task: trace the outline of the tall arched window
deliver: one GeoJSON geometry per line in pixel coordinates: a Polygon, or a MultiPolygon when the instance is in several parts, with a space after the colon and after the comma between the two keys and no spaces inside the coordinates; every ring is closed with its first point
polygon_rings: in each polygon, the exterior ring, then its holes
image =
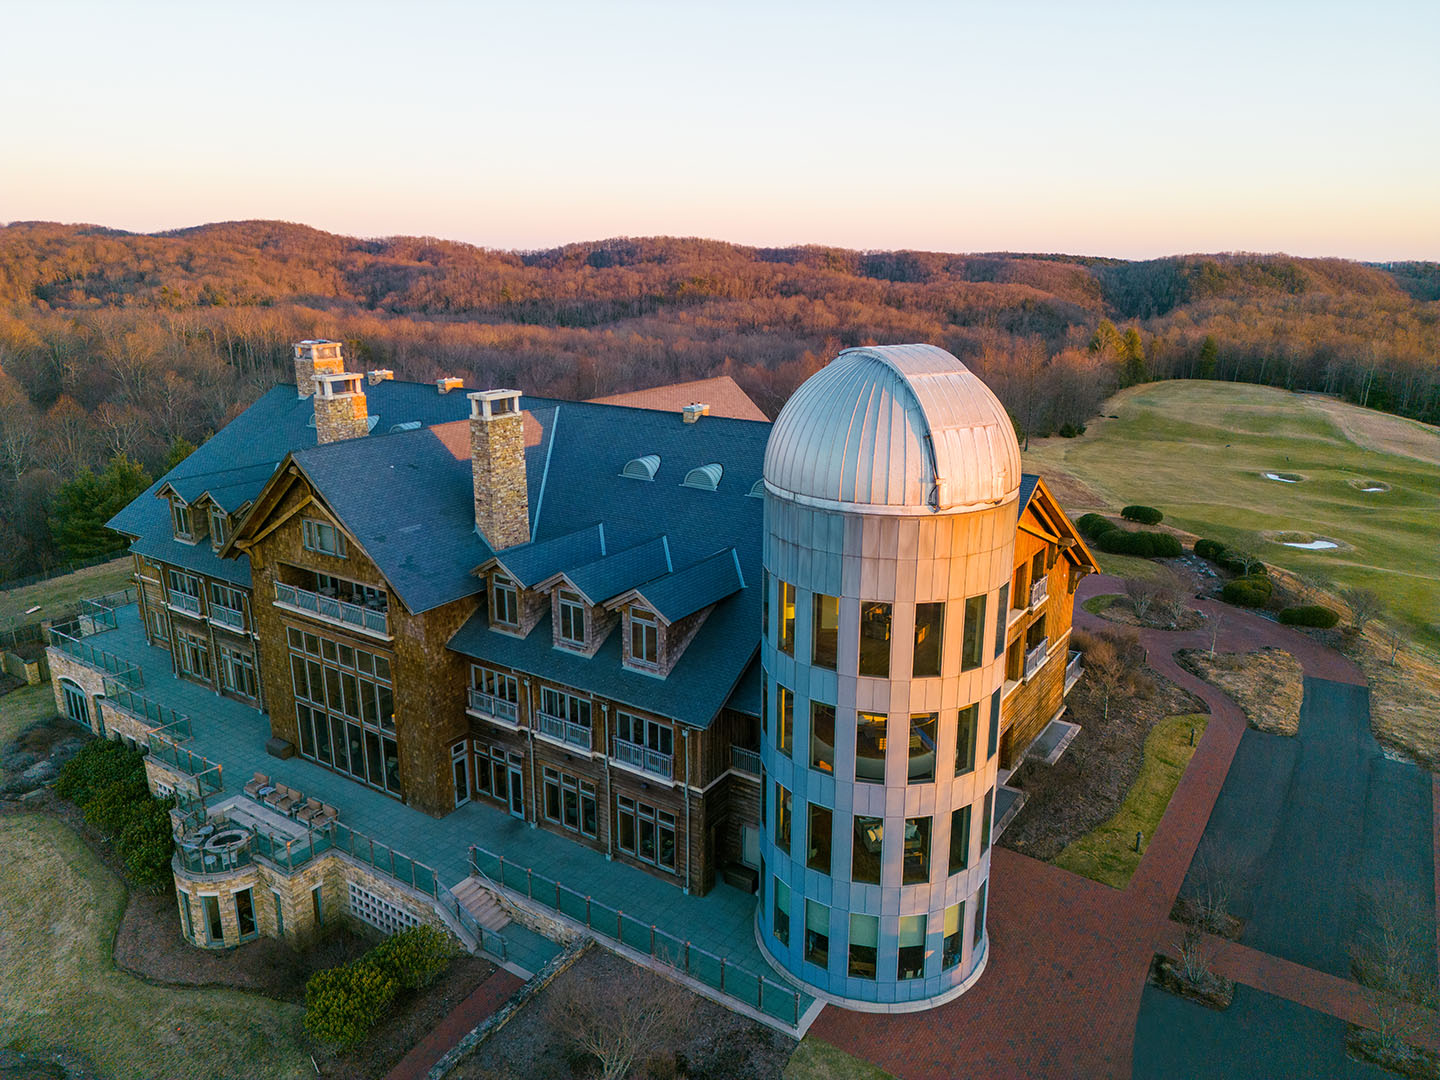
{"type": "Polygon", "coordinates": [[[66,715],[72,720],[87,727],[91,727],[89,704],[88,698],[84,690],[79,685],[68,679],[61,679],[62,696],[66,715]]]}

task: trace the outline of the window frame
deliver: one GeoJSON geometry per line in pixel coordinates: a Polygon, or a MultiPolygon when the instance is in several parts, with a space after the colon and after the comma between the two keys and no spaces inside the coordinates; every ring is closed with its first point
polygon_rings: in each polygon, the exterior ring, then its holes
{"type": "Polygon", "coordinates": [[[965,598],[965,619],[962,633],[961,672],[973,671],[985,663],[985,638],[987,602],[988,594],[982,593],[965,598]]]}
{"type": "Polygon", "coordinates": [[[913,631],[912,678],[931,678],[940,676],[942,670],[945,610],[946,604],[942,601],[920,602],[915,603],[915,621],[913,631]],[[922,608],[927,617],[923,625],[921,620],[922,608]],[[929,640],[933,629],[933,643],[929,640]]]}
{"type": "Polygon", "coordinates": [[[570,590],[559,589],[556,593],[557,615],[557,636],[561,644],[573,648],[585,648],[588,641],[588,613],[585,603],[578,594],[570,590]],[[578,619],[578,636],[574,635],[578,619]]]}
{"type": "Polygon", "coordinates": [[[519,584],[507,575],[494,572],[491,576],[491,593],[490,620],[492,624],[514,629],[519,628],[519,584]],[[505,602],[502,609],[502,596],[505,602]]]}
{"type": "Polygon", "coordinates": [[[631,607],[629,612],[630,630],[630,658],[632,663],[649,668],[657,668],[660,664],[659,635],[659,623],[655,613],[638,605],[631,607]],[[637,637],[641,648],[637,650],[637,637]]]}
{"type": "Polygon", "coordinates": [[[777,578],[779,585],[778,607],[779,631],[777,638],[777,646],[780,652],[793,658],[795,653],[796,585],[777,578]]]}
{"type": "Polygon", "coordinates": [[[812,595],[811,666],[833,671],[837,669],[838,655],[839,598],[818,592],[812,595]],[[831,621],[826,625],[827,617],[831,621]]]}
{"type": "Polygon", "coordinates": [[[340,559],[348,558],[348,545],[343,532],[335,525],[317,518],[302,517],[302,545],[305,550],[340,559]],[[333,549],[325,547],[325,538],[328,534],[333,539],[333,549]]]}
{"type": "Polygon", "coordinates": [[[893,604],[887,601],[868,601],[862,600],[860,604],[859,641],[857,649],[857,674],[862,677],[889,678],[892,665],[891,656],[893,649],[893,604]],[[873,628],[880,625],[882,608],[884,632],[882,639],[875,639],[872,634],[868,640],[882,640],[884,645],[874,645],[867,651],[867,627],[873,628]],[[883,664],[877,663],[877,659],[883,659],[883,664]],[[867,666],[867,655],[871,662],[867,666]]]}

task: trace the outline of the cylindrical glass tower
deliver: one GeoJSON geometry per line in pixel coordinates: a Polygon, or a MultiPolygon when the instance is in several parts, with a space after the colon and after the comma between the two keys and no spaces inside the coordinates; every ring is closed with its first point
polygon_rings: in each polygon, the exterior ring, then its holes
{"type": "Polygon", "coordinates": [[[995,396],[951,354],[931,345],[848,349],[798,389],[775,422],[765,458],[763,793],[762,883],[755,927],[762,948],[779,971],[821,997],[858,1009],[895,1011],[928,1008],[963,992],[982,972],[988,953],[984,927],[1004,654],[1020,477],[1019,451],[1009,418],[995,396]]]}

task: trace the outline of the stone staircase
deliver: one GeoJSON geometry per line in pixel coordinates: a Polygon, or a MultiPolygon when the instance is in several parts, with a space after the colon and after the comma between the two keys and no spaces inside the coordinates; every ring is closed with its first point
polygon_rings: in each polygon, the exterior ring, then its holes
{"type": "Polygon", "coordinates": [[[452,891],[454,897],[480,925],[498,934],[512,921],[494,897],[484,886],[479,877],[472,875],[454,887],[452,891]]]}

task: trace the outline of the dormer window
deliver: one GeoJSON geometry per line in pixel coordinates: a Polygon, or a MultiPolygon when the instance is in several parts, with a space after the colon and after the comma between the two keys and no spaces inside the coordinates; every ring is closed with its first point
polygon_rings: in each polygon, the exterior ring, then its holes
{"type": "Polygon", "coordinates": [[[559,623],[559,636],[562,643],[583,648],[586,644],[586,611],[584,603],[579,594],[566,590],[561,590],[558,595],[559,623]]]}
{"type": "Polygon", "coordinates": [[[494,574],[492,580],[492,610],[491,623],[510,628],[519,627],[518,589],[514,581],[504,575],[494,574]]]}
{"type": "Polygon", "coordinates": [[[630,647],[632,663],[658,666],[658,628],[655,614],[643,608],[633,607],[630,612],[630,647]]]}
{"type": "Polygon", "coordinates": [[[339,558],[346,557],[346,538],[332,524],[314,519],[302,519],[302,538],[305,549],[339,558]]]}
{"type": "Polygon", "coordinates": [[[212,546],[217,550],[225,544],[228,538],[228,516],[225,511],[217,506],[212,506],[209,512],[210,535],[212,546]]]}
{"type": "Polygon", "coordinates": [[[723,474],[723,467],[718,463],[711,463],[689,470],[682,482],[682,486],[703,490],[716,491],[723,474]]]}
{"type": "Polygon", "coordinates": [[[172,525],[175,538],[188,541],[193,540],[194,536],[192,521],[189,507],[178,500],[173,500],[171,505],[172,511],[172,525]]]}

